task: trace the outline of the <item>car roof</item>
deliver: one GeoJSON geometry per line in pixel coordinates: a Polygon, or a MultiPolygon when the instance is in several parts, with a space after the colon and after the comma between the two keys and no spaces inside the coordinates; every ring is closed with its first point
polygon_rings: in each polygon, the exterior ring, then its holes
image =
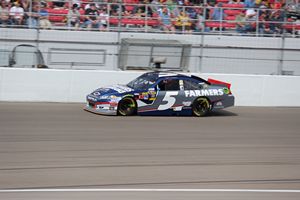
{"type": "Polygon", "coordinates": [[[170,71],[156,71],[152,72],[149,72],[145,74],[156,76],[160,78],[161,77],[171,77],[178,76],[191,77],[186,75],[185,75],[170,71]]]}
{"type": "Polygon", "coordinates": [[[206,82],[204,83],[210,84],[209,82],[197,76],[191,75],[186,75],[171,71],[155,71],[153,72],[149,72],[146,74],[152,74],[153,76],[157,76],[158,78],[167,77],[180,77],[189,79],[189,78],[198,80],[199,81],[206,82]]]}

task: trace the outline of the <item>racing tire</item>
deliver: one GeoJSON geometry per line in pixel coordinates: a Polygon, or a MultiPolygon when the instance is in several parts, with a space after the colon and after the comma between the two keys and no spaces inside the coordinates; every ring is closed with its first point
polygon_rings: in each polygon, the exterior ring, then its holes
{"type": "Polygon", "coordinates": [[[137,104],[135,100],[133,98],[129,97],[126,97],[124,98],[120,101],[118,105],[118,109],[117,111],[118,115],[123,116],[131,116],[136,114],[137,112],[137,104]]]}
{"type": "Polygon", "coordinates": [[[208,99],[204,97],[200,97],[198,98],[193,102],[192,107],[192,113],[193,115],[198,117],[202,117],[207,115],[211,108],[211,105],[208,99]]]}

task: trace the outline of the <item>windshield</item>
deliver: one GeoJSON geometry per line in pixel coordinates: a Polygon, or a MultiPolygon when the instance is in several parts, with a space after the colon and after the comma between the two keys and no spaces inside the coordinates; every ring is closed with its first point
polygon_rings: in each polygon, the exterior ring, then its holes
{"type": "Polygon", "coordinates": [[[132,81],[127,84],[128,87],[139,90],[143,90],[147,89],[152,85],[154,84],[158,77],[158,74],[156,73],[147,73],[138,77],[132,81]]]}

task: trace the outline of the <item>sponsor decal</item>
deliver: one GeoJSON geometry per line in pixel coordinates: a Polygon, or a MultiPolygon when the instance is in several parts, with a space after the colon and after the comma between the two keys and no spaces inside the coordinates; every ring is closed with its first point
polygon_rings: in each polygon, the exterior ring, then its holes
{"type": "Polygon", "coordinates": [[[87,99],[93,101],[97,101],[97,99],[93,97],[89,96],[88,95],[87,99]]]}
{"type": "Polygon", "coordinates": [[[229,94],[230,92],[231,91],[227,88],[223,88],[223,90],[225,94],[229,94]]]}
{"type": "Polygon", "coordinates": [[[100,95],[100,92],[94,92],[93,95],[98,96],[100,95]]]}
{"type": "Polygon", "coordinates": [[[107,109],[109,107],[101,105],[97,105],[96,108],[97,109],[107,109]]]}
{"type": "Polygon", "coordinates": [[[217,101],[215,105],[218,106],[223,106],[223,104],[220,100],[218,103],[217,101]]]}
{"type": "Polygon", "coordinates": [[[206,89],[202,90],[187,90],[185,91],[185,95],[186,97],[190,97],[207,96],[222,96],[224,93],[223,89],[206,89]]]}
{"type": "Polygon", "coordinates": [[[150,89],[149,94],[150,98],[155,98],[157,93],[156,92],[154,89],[153,91],[151,90],[150,89]]]}
{"type": "Polygon", "coordinates": [[[131,92],[133,90],[131,88],[120,85],[114,85],[116,86],[111,86],[107,88],[117,91],[119,93],[131,92]]]}
{"type": "Polygon", "coordinates": [[[179,80],[180,90],[184,90],[184,85],[183,80],[179,80]]]}
{"type": "Polygon", "coordinates": [[[100,99],[104,100],[117,101],[121,98],[114,95],[102,95],[104,96],[100,96],[100,99]]]}
{"type": "Polygon", "coordinates": [[[96,105],[96,109],[112,110],[116,109],[114,108],[117,107],[118,103],[112,102],[105,102],[105,104],[98,104],[96,105]]]}
{"type": "Polygon", "coordinates": [[[178,107],[173,107],[173,111],[181,111],[183,107],[184,106],[176,106],[178,107]]]}
{"type": "Polygon", "coordinates": [[[162,101],[166,103],[164,104],[160,104],[157,109],[160,110],[166,110],[174,106],[175,102],[176,102],[176,98],[178,94],[178,91],[167,91],[162,101]]]}
{"type": "Polygon", "coordinates": [[[148,92],[144,92],[139,94],[139,99],[141,99],[145,100],[149,99],[149,95],[148,92]]]}
{"type": "Polygon", "coordinates": [[[109,106],[109,110],[115,110],[115,107],[111,106],[110,108],[109,106]]]}
{"type": "Polygon", "coordinates": [[[182,102],[183,106],[190,106],[191,104],[191,102],[189,101],[184,101],[182,102]]]}

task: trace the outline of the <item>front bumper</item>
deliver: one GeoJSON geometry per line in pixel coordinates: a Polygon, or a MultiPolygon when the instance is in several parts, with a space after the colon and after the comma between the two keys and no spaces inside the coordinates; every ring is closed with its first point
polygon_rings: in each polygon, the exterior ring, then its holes
{"type": "Polygon", "coordinates": [[[97,114],[106,115],[117,115],[117,107],[106,106],[102,106],[100,107],[96,105],[95,106],[91,106],[88,101],[86,107],[85,105],[84,110],[97,114]]]}

